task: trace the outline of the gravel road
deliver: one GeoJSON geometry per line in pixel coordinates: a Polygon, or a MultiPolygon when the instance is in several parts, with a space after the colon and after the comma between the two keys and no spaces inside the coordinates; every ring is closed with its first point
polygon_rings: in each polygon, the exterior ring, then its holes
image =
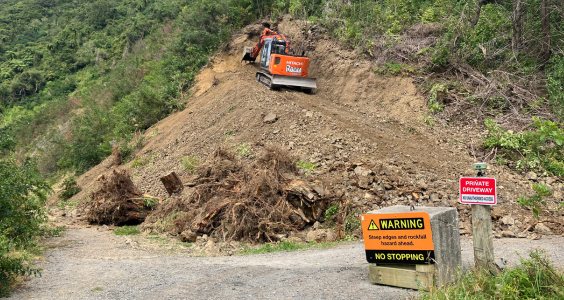
{"type": "MultiPolygon", "coordinates": [[[[43,276],[26,282],[15,291],[11,299],[207,299],[401,299],[414,294],[415,291],[371,284],[368,280],[368,272],[362,243],[357,242],[330,249],[314,250],[243,256],[219,257],[190,257],[180,254],[166,254],[139,249],[128,243],[128,237],[114,235],[110,232],[97,230],[93,228],[70,229],[65,237],[49,239],[48,244],[55,249],[49,251],[41,264],[43,276]]],[[[528,249],[539,247],[546,249],[555,265],[561,269],[564,265],[564,254],[560,251],[564,243],[564,237],[544,237],[539,240],[517,239],[495,239],[496,258],[504,257],[510,264],[519,262],[518,251],[525,255],[528,249]]],[[[467,266],[473,259],[471,238],[462,238],[463,259],[467,266]]]]}

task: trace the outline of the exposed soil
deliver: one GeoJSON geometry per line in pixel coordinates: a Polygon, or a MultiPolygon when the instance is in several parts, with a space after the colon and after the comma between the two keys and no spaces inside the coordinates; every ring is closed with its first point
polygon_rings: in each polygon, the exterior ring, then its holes
{"type": "MultiPolygon", "coordinates": [[[[491,159],[496,154],[485,152],[481,147],[482,138],[487,132],[477,123],[449,123],[439,119],[434,126],[426,112],[426,98],[418,90],[412,78],[381,76],[373,72],[374,62],[362,59],[360,53],[348,49],[323,34],[309,35],[302,24],[286,19],[275,26],[292,39],[312,39],[310,76],[317,78],[318,89],[312,95],[289,89],[271,91],[254,81],[257,64],[240,64],[243,46],[253,46],[262,28],[260,24],[251,25],[236,35],[199,75],[186,109],[155,124],[144,136],[143,147],[135,153],[134,158],[139,158],[134,166],[132,161],[118,167],[131,173],[133,183],[142,192],[164,199],[163,208],[170,199],[158,177],[175,171],[185,183],[193,181],[193,171],[182,164],[183,158],[196,158],[202,163],[220,147],[236,153],[242,149],[249,151],[239,159],[252,166],[264,145],[280,146],[300,160],[317,164],[317,168],[307,176],[303,172],[297,177],[310,183],[316,182],[331,197],[352,205],[354,215],[394,204],[408,204],[432,206],[456,206],[459,210],[461,234],[471,235],[470,206],[458,204],[458,181],[461,176],[473,177],[476,173],[470,169],[473,162],[491,159]],[[265,122],[265,116],[275,114],[273,121],[265,122]]],[[[498,204],[493,210],[495,237],[527,237],[534,239],[537,235],[564,234],[564,210],[554,209],[562,200],[563,182],[558,178],[516,173],[506,167],[490,164],[487,174],[498,179],[498,204]],[[548,221],[536,226],[534,215],[514,202],[519,195],[531,194],[531,182],[542,182],[549,185],[555,192],[546,211],[541,212],[542,219],[548,221]]],[[[77,180],[82,189],[71,201],[85,202],[96,189],[96,179],[113,171],[114,158],[110,157],[77,180]]],[[[160,222],[160,232],[165,232],[172,222],[162,215],[145,225],[148,230],[155,230],[154,223],[160,222]]],[[[197,186],[188,186],[181,194],[173,196],[186,201],[199,191],[197,186]]],[[[85,215],[83,210],[70,211],[70,216],[85,215]]],[[[198,217],[205,217],[206,210],[198,217]]]]}

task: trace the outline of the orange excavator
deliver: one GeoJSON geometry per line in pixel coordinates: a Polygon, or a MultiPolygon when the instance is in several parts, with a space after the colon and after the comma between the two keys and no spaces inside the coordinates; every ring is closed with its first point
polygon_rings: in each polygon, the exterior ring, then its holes
{"type": "Polygon", "coordinates": [[[263,71],[256,72],[256,80],[270,89],[275,89],[281,86],[300,87],[303,91],[308,92],[317,87],[315,78],[308,78],[309,59],[307,56],[309,53],[309,41],[293,41],[289,40],[282,34],[270,29],[269,24],[264,23],[265,28],[260,37],[255,47],[245,47],[242,60],[254,64],[262,48],[262,54],[260,58],[260,67],[263,71]]]}

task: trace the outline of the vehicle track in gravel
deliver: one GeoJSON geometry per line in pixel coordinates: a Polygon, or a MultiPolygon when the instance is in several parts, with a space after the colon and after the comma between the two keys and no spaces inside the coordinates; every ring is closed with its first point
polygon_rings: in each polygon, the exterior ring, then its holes
{"type": "MultiPolygon", "coordinates": [[[[48,239],[45,244],[53,249],[46,253],[44,261],[38,264],[42,269],[42,277],[34,278],[22,284],[14,293],[11,299],[231,299],[401,299],[417,293],[411,290],[371,284],[368,280],[368,271],[362,243],[358,242],[345,243],[337,248],[240,256],[206,257],[190,257],[180,253],[166,254],[161,251],[149,251],[137,246],[126,236],[116,236],[101,227],[69,229],[66,236],[48,239]]],[[[564,237],[544,237],[539,240],[517,239],[494,239],[496,259],[505,258],[512,264],[520,262],[516,250],[526,257],[527,250],[539,247],[545,248],[555,266],[561,269],[564,265],[564,255],[560,250],[564,242],[564,237]]],[[[462,237],[462,249],[464,265],[468,267],[473,259],[471,238],[462,237]]]]}

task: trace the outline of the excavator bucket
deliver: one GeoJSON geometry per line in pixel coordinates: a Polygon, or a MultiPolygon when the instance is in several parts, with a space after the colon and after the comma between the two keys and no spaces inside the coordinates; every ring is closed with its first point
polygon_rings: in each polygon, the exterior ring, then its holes
{"type": "Polygon", "coordinates": [[[241,61],[254,62],[255,62],[256,58],[252,58],[251,56],[253,47],[244,47],[244,49],[243,56],[241,61]]]}

